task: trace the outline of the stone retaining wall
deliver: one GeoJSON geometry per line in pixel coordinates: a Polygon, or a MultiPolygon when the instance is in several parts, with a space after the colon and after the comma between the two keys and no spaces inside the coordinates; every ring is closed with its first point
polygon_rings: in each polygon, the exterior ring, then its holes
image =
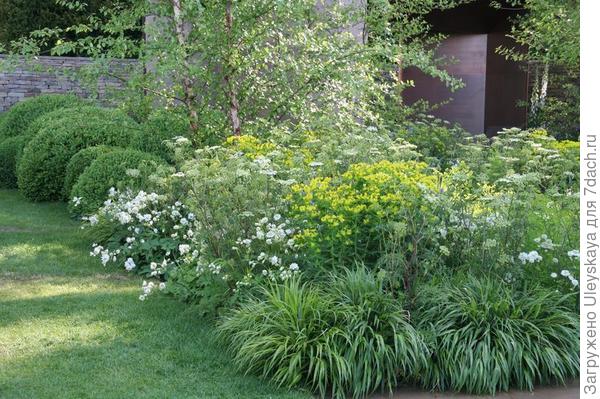
{"type": "MultiPolygon", "coordinates": [[[[117,79],[105,77],[100,78],[94,91],[88,90],[85,85],[81,84],[75,76],[79,69],[92,63],[91,59],[83,57],[63,57],[43,56],[37,57],[33,60],[20,59],[15,62],[6,60],[6,56],[0,55],[0,112],[4,112],[17,102],[29,97],[47,93],[72,93],[84,97],[93,96],[102,99],[110,89],[122,87],[122,82],[117,79]]],[[[136,60],[119,60],[111,62],[111,68],[119,68],[123,69],[137,65],[136,60]]]]}

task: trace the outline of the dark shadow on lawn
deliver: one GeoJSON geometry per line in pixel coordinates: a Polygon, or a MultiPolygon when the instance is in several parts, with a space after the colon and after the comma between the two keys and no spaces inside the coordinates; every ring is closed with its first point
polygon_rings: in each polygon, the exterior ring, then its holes
{"type": "MultiPolygon", "coordinates": [[[[111,281],[111,287],[94,287],[98,292],[71,293],[20,299],[3,299],[0,294],[0,327],[8,326],[13,323],[36,319],[47,320],[57,317],[74,317],[80,322],[90,322],[104,320],[126,324],[142,317],[140,313],[147,310],[137,298],[137,293],[131,288],[131,282],[127,280],[125,285],[117,281],[111,281]]],[[[78,288],[86,290],[86,283],[92,284],[91,280],[87,281],[78,288]]],[[[51,284],[49,280],[37,281],[38,283],[51,284]]],[[[55,285],[61,285],[61,281],[57,281],[55,285]]],[[[151,316],[156,316],[156,312],[151,312],[151,316]]]]}

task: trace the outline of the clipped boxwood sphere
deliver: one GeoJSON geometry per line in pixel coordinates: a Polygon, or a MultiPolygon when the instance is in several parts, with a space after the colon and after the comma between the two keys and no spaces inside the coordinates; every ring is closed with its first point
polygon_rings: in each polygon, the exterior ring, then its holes
{"type": "Polygon", "coordinates": [[[17,167],[17,173],[18,185],[25,197],[33,201],[44,201],[59,200],[63,198],[63,189],[67,164],[73,155],[83,148],[97,145],[122,146],[128,146],[132,131],[139,129],[139,125],[121,111],[111,109],[87,107],[73,109],[62,118],[49,122],[26,146],[17,167]]]}
{"type": "Polygon", "coordinates": [[[170,163],[174,162],[174,151],[164,142],[179,136],[185,137],[189,137],[189,121],[182,115],[174,111],[159,110],[153,113],[149,117],[142,125],[142,129],[138,131],[132,136],[131,147],[145,152],[156,154],[170,163]]]}
{"type": "MultiPolygon", "coordinates": [[[[17,188],[17,163],[21,156],[25,147],[36,135],[41,129],[47,126],[54,121],[77,112],[85,111],[87,108],[94,109],[93,107],[87,107],[81,106],[72,108],[60,108],[46,113],[38,117],[30,123],[26,129],[19,135],[6,138],[0,150],[0,172],[2,175],[0,178],[0,186],[8,188],[17,188]]],[[[0,131],[0,138],[2,134],[0,131]]]]}
{"type": "Polygon", "coordinates": [[[100,156],[116,149],[116,147],[111,147],[102,145],[85,148],[76,153],[70,160],[66,168],[64,186],[64,193],[66,198],[68,198],[74,185],[80,176],[91,163],[100,156]]]}
{"type": "Polygon", "coordinates": [[[16,165],[22,153],[23,148],[30,138],[26,136],[17,136],[5,139],[4,141],[0,143],[0,187],[9,188],[17,188],[16,165]]]}
{"type": "Polygon", "coordinates": [[[80,118],[85,117],[93,117],[98,114],[97,107],[90,105],[78,105],[68,108],[61,108],[51,111],[40,116],[30,123],[27,128],[22,134],[32,138],[44,128],[58,120],[70,117],[73,115],[78,114],[80,118]]]}
{"type": "Polygon", "coordinates": [[[71,191],[69,209],[73,214],[84,215],[96,212],[108,197],[108,192],[111,187],[122,189],[126,188],[135,189],[144,189],[148,182],[149,175],[153,173],[159,165],[164,164],[163,160],[155,155],[131,149],[114,149],[116,150],[101,155],[86,168],[79,178],[71,191]]]}
{"type": "Polygon", "coordinates": [[[45,94],[27,99],[14,105],[8,110],[0,123],[0,137],[11,137],[21,135],[25,133],[28,127],[34,120],[43,115],[54,110],[64,108],[68,108],[84,104],[84,100],[72,95],[45,94]]]}

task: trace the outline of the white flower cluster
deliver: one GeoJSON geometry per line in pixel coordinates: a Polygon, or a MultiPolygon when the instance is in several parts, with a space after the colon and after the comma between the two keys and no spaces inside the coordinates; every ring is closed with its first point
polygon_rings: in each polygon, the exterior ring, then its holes
{"type": "Polygon", "coordinates": [[[258,165],[259,169],[259,173],[269,176],[274,176],[278,173],[273,169],[273,167],[272,163],[270,159],[263,156],[258,156],[254,161],[255,164],[258,165]]]}
{"type": "MultiPolygon", "coordinates": [[[[108,199],[98,213],[83,218],[92,226],[98,223],[101,219],[125,228],[126,236],[117,237],[104,246],[97,244],[92,245],[91,256],[100,257],[102,264],[106,266],[109,262],[122,264],[127,271],[138,270],[152,277],[159,277],[164,274],[168,268],[177,266],[181,261],[198,258],[199,254],[197,250],[192,249],[197,246],[195,239],[195,225],[196,217],[179,201],[172,204],[167,203],[166,198],[154,193],[148,193],[141,191],[135,193],[130,191],[120,192],[111,187],[108,199]]],[[[155,285],[152,281],[143,285],[142,289],[143,293],[140,299],[145,299],[155,285]]],[[[164,282],[160,287],[164,288],[164,282]]]]}
{"type": "MultiPolygon", "coordinates": [[[[295,261],[285,265],[284,258],[280,255],[287,255],[293,253],[297,250],[297,246],[293,238],[294,229],[289,227],[290,220],[283,221],[280,214],[275,214],[271,221],[265,217],[255,223],[256,231],[254,235],[249,239],[241,240],[241,242],[246,242],[249,248],[253,243],[258,242],[264,247],[266,243],[266,248],[272,252],[278,251],[280,254],[270,254],[261,251],[257,257],[248,261],[250,268],[263,267],[261,274],[274,281],[278,279],[285,280],[291,277],[299,271],[299,266],[295,261]]],[[[297,260],[297,254],[293,257],[297,260]]]]}
{"type": "MultiPolygon", "coordinates": [[[[139,296],[139,300],[144,301],[147,297],[147,296],[151,294],[153,290],[157,287],[156,283],[152,281],[148,282],[144,280],[142,284],[142,291],[143,293],[139,296]]],[[[166,287],[166,283],[161,281],[158,285],[159,290],[163,291],[166,287]]]]}
{"type": "MultiPolygon", "coordinates": [[[[264,217],[255,223],[253,234],[249,237],[237,239],[232,249],[239,257],[239,261],[235,264],[248,265],[243,267],[243,276],[234,284],[238,287],[250,285],[257,276],[262,276],[273,281],[286,280],[300,271],[297,252],[298,247],[293,238],[295,231],[290,225],[290,221],[285,219],[279,214],[275,214],[270,218],[264,217]]],[[[230,279],[231,274],[240,274],[225,268],[220,263],[214,262],[207,263],[203,258],[197,260],[197,273],[209,273],[222,276],[226,281],[230,279]]]]}
{"type": "Polygon", "coordinates": [[[539,246],[541,248],[545,250],[551,250],[555,249],[556,245],[553,242],[546,234],[542,234],[541,236],[534,239],[534,240],[539,246]]]}
{"type": "MultiPolygon", "coordinates": [[[[579,284],[578,280],[573,276],[569,270],[568,270],[565,269],[560,272],[560,275],[568,279],[573,286],[573,287],[577,287],[579,284]]],[[[558,274],[553,272],[551,275],[552,278],[557,278],[558,276],[558,274]]]]}
{"type": "Polygon", "coordinates": [[[523,264],[530,263],[534,263],[542,261],[543,259],[542,257],[537,251],[533,250],[534,251],[526,252],[521,252],[518,257],[518,258],[522,263],[523,264]]]}

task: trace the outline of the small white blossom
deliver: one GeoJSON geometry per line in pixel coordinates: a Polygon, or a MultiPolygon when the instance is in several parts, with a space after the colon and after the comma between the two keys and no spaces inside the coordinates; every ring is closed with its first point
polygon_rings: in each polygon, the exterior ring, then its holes
{"type": "Polygon", "coordinates": [[[126,270],[129,271],[133,270],[136,266],[136,265],[133,259],[130,257],[131,258],[127,258],[124,265],[126,270]]]}
{"type": "Polygon", "coordinates": [[[180,244],[178,248],[181,255],[183,255],[187,254],[190,250],[191,249],[190,245],[186,244],[180,244]]]}

